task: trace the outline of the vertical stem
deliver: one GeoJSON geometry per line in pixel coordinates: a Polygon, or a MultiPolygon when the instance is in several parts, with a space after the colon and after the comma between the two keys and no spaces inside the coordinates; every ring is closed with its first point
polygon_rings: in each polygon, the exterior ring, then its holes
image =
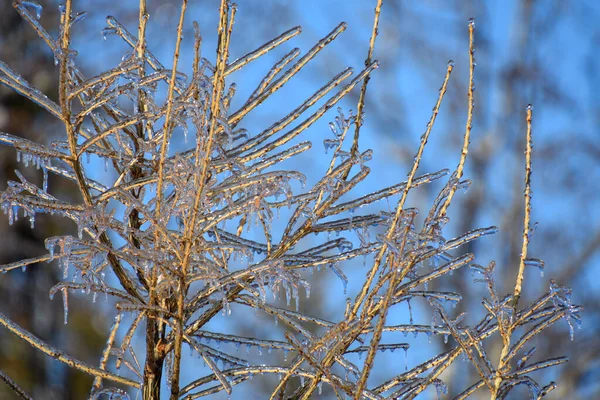
{"type": "MultiPolygon", "coordinates": [[[[142,400],[161,400],[161,389],[162,371],[164,363],[164,355],[159,350],[161,323],[158,319],[152,318],[151,313],[148,313],[146,331],[146,359],[144,367],[142,396],[142,400]]],[[[145,74],[145,61],[146,43],[145,39],[147,16],[146,0],[140,0],[139,9],[138,41],[136,49],[140,64],[139,73],[140,80],[145,74]]],[[[149,292],[149,304],[157,306],[158,300],[156,294],[156,279],[152,279],[149,283],[144,276],[137,276],[149,292]]],[[[144,123],[140,122],[137,127],[137,135],[142,141],[153,126],[150,122],[144,123]]],[[[147,111],[147,104],[145,92],[141,88],[138,92],[138,112],[143,113],[147,111]]],[[[141,224],[138,211],[134,209],[128,218],[133,231],[137,230],[141,224]]],[[[133,179],[139,179],[142,175],[142,170],[138,165],[134,165],[131,171],[133,179]]],[[[130,244],[137,248],[141,248],[139,241],[132,233],[130,237],[130,244]]],[[[139,194],[134,191],[133,195],[138,198],[139,194]]]]}
{"type": "MultiPolygon", "coordinates": [[[[183,0],[178,27],[176,45],[173,60],[173,67],[170,85],[170,93],[167,112],[165,119],[165,126],[163,132],[163,144],[161,148],[160,170],[159,185],[156,192],[161,195],[157,199],[157,215],[161,215],[159,206],[162,195],[162,174],[165,156],[167,147],[170,141],[170,132],[172,128],[171,114],[173,103],[173,90],[175,86],[177,69],[179,58],[181,41],[183,34],[183,26],[187,5],[187,0],[183,0]]],[[[181,355],[183,327],[184,327],[184,305],[186,290],[186,261],[181,266],[181,274],[179,281],[177,295],[177,318],[176,322],[177,328],[175,339],[173,369],[171,387],[171,400],[177,400],[179,396],[179,382],[181,355]]]]}
{"type": "Polygon", "coordinates": [[[525,263],[527,256],[528,249],[531,214],[531,167],[532,163],[531,159],[532,149],[532,134],[531,130],[532,120],[532,106],[528,105],[526,113],[526,122],[527,126],[526,141],[526,149],[525,153],[526,159],[525,190],[524,194],[525,204],[524,227],[523,225],[522,247],[519,268],[514,291],[513,304],[513,308],[516,312],[521,293],[524,275],[525,263]]]}
{"type": "MultiPolygon", "coordinates": [[[[525,153],[526,159],[525,190],[524,194],[525,202],[525,209],[523,233],[519,269],[513,295],[513,311],[512,316],[516,315],[518,304],[520,298],[524,276],[525,262],[528,251],[530,226],[531,212],[531,170],[532,163],[531,159],[532,151],[532,134],[531,130],[532,120],[532,106],[528,104],[526,114],[527,131],[526,136],[526,149],[525,153]]],[[[494,381],[494,390],[491,396],[491,400],[496,400],[503,380],[502,374],[509,365],[510,360],[506,359],[510,349],[511,343],[511,337],[515,327],[511,319],[505,332],[501,330],[503,345],[498,364],[494,381]]],[[[498,321],[499,328],[502,322],[498,321]]]]}
{"type": "MultiPolygon", "coordinates": [[[[213,80],[213,92],[211,100],[211,115],[208,135],[204,145],[203,154],[199,153],[201,140],[198,140],[196,159],[196,167],[201,169],[194,175],[194,182],[197,189],[190,215],[186,223],[183,240],[183,258],[179,280],[179,285],[177,301],[177,329],[174,342],[174,355],[173,378],[171,389],[171,400],[176,400],[179,396],[179,380],[181,353],[181,349],[183,341],[185,312],[185,297],[187,290],[187,273],[194,240],[196,221],[200,211],[202,198],[209,170],[214,136],[217,128],[217,119],[220,113],[220,102],[225,82],[225,71],[227,63],[230,37],[235,15],[236,7],[232,7],[230,19],[228,25],[229,5],[228,0],[221,0],[220,11],[220,19],[218,30],[217,60],[213,80]]],[[[182,10],[180,25],[180,32],[182,27],[184,10],[182,10]]],[[[230,394],[231,389],[226,387],[226,391],[230,394]]]]}
{"type": "MultiPolygon", "coordinates": [[[[367,86],[370,79],[370,75],[368,75],[363,82],[360,93],[357,108],[357,113],[355,123],[355,129],[352,147],[351,148],[351,154],[354,155],[358,152],[358,145],[360,129],[362,125],[363,121],[364,106],[366,94],[367,86]]],[[[378,30],[379,21],[383,0],[378,0],[375,9],[375,13],[367,57],[365,60],[365,66],[367,67],[372,63],[373,51],[374,51],[375,41],[379,31],[378,30]]]]}
{"type": "MultiPolygon", "coordinates": [[[[138,40],[136,48],[137,56],[139,64],[139,79],[141,80],[145,75],[145,59],[146,43],[145,39],[146,25],[148,18],[146,7],[146,0],[140,0],[139,11],[138,40]]],[[[137,249],[141,249],[141,244],[138,238],[135,234],[139,229],[142,224],[138,210],[134,208],[128,216],[131,229],[129,236],[130,245],[137,249]]],[[[138,152],[140,151],[138,141],[133,143],[137,157],[137,163],[131,166],[131,177],[134,181],[141,178],[144,175],[143,170],[140,166],[143,160],[143,156],[138,152]]],[[[148,110],[146,95],[145,91],[140,87],[137,94],[137,113],[145,114],[148,110]]],[[[140,121],[136,126],[137,139],[146,140],[146,132],[149,132],[152,126],[150,121],[140,121]]],[[[136,271],[139,281],[147,291],[149,288],[146,277],[138,268],[136,271]]],[[[131,194],[134,198],[139,199],[140,189],[131,189],[131,194]]]]}
{"type": "Polygon", "coordinates": [[[474,72],[475,64],[474,53],[475,49],[474,40],[474,33],[475,23],[474,19],[470,19],[468,24],[469,36],[469,76],[468,99],[468,103],[467,120],[465,128],[464,140],[459,163],[454,174],[455,179],[457,180],[455,184],[451,186],[450,191],[444,203],[441,207],[439,213],[439,218],[444,217],[456,191],[458,182],[463,175],[465,163],[468,153],[470,142],[470,136],[472,128],[472,124],[474,104],[474,72]]]}

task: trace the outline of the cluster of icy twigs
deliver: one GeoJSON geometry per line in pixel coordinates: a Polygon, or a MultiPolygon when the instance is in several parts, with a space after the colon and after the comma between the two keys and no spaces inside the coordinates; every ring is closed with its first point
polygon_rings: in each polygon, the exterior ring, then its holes
{"type": "MultiPolygon", "coordinates": [[[[194,59],[191,77],[176,71],[187,2],[183,1],[173,68],[165,68],[146,46],[145,33],[148,17],[142,0],[137,38],[111,16],[102,35],[118,37],[132,48],[116,67],[89,78],[76,66],[77,52],[69,48],[71,36],[86,13],[73,13],[71,0],[60,6],[60,35],[55,40],[39,22],[42,7],[32,1],[15,1],[15,8],[53,52],[60,76],[58,105],[0,61],[0,81],[42,107],[65,125],[66,140],[43,144],[0,132],[0,142],[15,148],[19,162],[43,170],[43,182],[39,187],[17,171],[18,180],[0,194],[0,203],[11,224],[22,214],[34,225],[36,214],[47,213],[75,221],[78,235],[47,238],[48,254],[1,266],[2,273],[42,262],[58,261],[64,279],[49,291],[51,296],[60,290],[64,303],[64,320],[67,324],[68,296],[75,291],[115,298],[116,317],[98,366],[90,366],[49,346],[0,314],[0,323],[45,353],[95,377],[91,397],[128,395],[112,383],[141,389],[144,399],[159,399],[163,366],[172,399],[203,397],[223,390],[230,394],[236,385],[262,373],[278,376],[271,398],[307,399],[325,383],[338,398],[411,399],[431,386],[445,393],[445,384],[439,377],[461,354],[476,368],[481,379],[457,396],[464,399],[479,388],[487,388],[494,398],[503,398],[515,385],[528,385],[532,399],[543,397],[555,384],[542,387],[529,375],[534,371],[565,362],[564,357],[530,363],[533,348],[525,349],[529,339],[563,317],[572,329],[578,323],[580,308],[571,304],[569,290],[553,283],[549,291],[527,306],[519,307],[523,268],[512,295],[497,296],[493,275],[494,264],[484,267],[473,264],[473,254],[452,255],[460,246],[496,231],[494,227],[473,230],[448,241],[443,235],[447,210],[457,189],[468,187],[469,182],[461,180],[470,138],[473,103],[473,22],[469,23],[471,59],[468,120],[460,163],[452,174],[447,170],[416,176],[416,172],[454,65],[449,63],[440,94],[406,181],[350,200],[340,200],[370,173],[371,151],[357,150],[367,80],[378,62],[371,60],[381,5],[379,0],[366,67],[357,74],[346,68],[281,119],[251,134],[241,127],[244,117],[280,89],[347,27],[342,22],[303,56],[295,48],[278,60],[238,109],[230,107],[237,88],[227,77],[302,32],[298,26],[230,63],[229,46],[237,6],[221,1],[216,62],[212,63],[200,55],[201,35],[194,22],[194,59]],[[329,267],[346,286],[345,265],[357,258],[365,263],[363,287],[335,322],[298,312],[299,296],[309,296],[311,270],[329,267]],[[324,146],[332,158],[325,173],[312,187],[304,188],[305,177],[300,172],[277,169],[281,162],[311,149],[311,143],[293,141],[359,84],[362,88],[357,115],[339,110],[324,146]],[[462,267],[472,267],[489,289],[484,318],[469,327],[443,305],[462,300],[458,293],[429,290],[428,284],[462,267]],[[366,385],[377,352],[409,348],[402,338],[409,334],[439,335],[452,348],[410,369],[406,366],[376,386],[366,385]],[[220,313],[228,315],[246,307],[269,315],[288,332],[279,340],[253,338],[208,330],[207,323],[220,313]],[[403,207],[410,190],[450,175],[421,224],[416,222],[417,209],[403,207]],[[386,324],[388,310],[413,301],[431,306],[433,318],[431,324],[415,324],[412,315],[405,325],[386,324]],[[210,371],[182,388],[179,382],[183,346],[202,358],[210,371]],[[48,185],[49,173],[77,183],[83,202],[75,204],[56,199],[48,185]],[[109,185],[89,178],[89,160],[102,162],[115,179],[109,185]],[[381,200],[399,197],[395,211],[367,214],[354,212],[381,200]],[[266,365],[261,358],[244,357],[241,348],[280,352],[279,363],[266,365]],[[500,334],[505,347],[497,362],[483,347],[484,340],[500,334]],[[137,356],[131,340],[145,326],[146,354],[137,356]],[[170,149],[176,127],[185,137],[186,148],[175,152],[170,149]],[[319,234],[316,246],[305,239],[310,233],[319,234]]],[[[527,179],[526,220],[521,264],[543,267],[541,260],[528,258],[530,185],[527,179]]],[[[530,145],[531,108],[527,109],[530,145]]],[[[13,381],[16,392],[27,398],[13,381]]]]}

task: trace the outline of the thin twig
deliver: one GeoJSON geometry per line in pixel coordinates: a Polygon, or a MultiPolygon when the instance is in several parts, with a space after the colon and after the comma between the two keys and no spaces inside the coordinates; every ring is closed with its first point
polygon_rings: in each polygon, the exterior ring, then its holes
{"type": "Polygon", "coordinates": [[[469,75],[468,98],[468,107],[463,146],[461,152],[461,156],[453,177],[457,180],[451,187],[447,197],[440,209],[438,216],[441,218],[445,216],[448,208],[452,201],[454,195],[457,189],[457,185],[463,175],[466,160],[469,148],[474,106],[474,75],[475,63],[474,54],[475,50],[474,39],[474,32],[475,24],[474,19],[470,19],[468,24],[469,36],[469,75]]]}
{"type": "Polygon", "coordinates": [[[532,132],[531,128],[532,124],[532,106],[528,105],[526,112],[526,122],[527,126],[525,159],[525,190],[524,194],[525,204],[525,208],[524,223],[522,239],[522,247],[520,257],[519,269],[515,285],[513,299],[513,308],[516,312],[518,305],[521,294],[525,267],[525,263],[527,256],[529,241],[529,237],[531,229],[530,225],[531,217],[531,198],[532,194],[531,185],[532,159],[532,132]]]}
{"type": "Polygon", "coordinates": [[[4,381],[10,388],[12,391],[14,393],[22,399],[27,400],[33,400],[33,398],[26,393],[22,388],[7,375],[2,371],[0,369],[0,380],[4,381]]]}
{"type": "Polygon", "coordinates": [[[7,317],[0,312],[0,324],[35,348],[47,355],[70,366],[70,367],[96,377],[137,388],[141,387],[140,383],[111,373],[87,364],[69,356],[49,345],[31,333],[25,330],[13,322],[7,317]]]}
{"type": "MultiPolygon", "coordinates": [[[[524,193],[525,205],[524,223],[519,267],[514,290],[512,303],[513,315],[516,315],[521,294],[524,276],[525,262],[527,255],[529,242],[531,211],[531,201],[532,141],[532,134],[531,130],[532,120],[532,106],[528,104],[526,112],[526,124],[527,124],[525,160],[525,189],[524,193]]],[[[503,344],[494,381],[494,389],[492,392],[491,400],[496,400],[500,390],[505,370],[509,365],[510,360],[509,353],[511,345],[511,337],[516,326],[512,321],[509,321],[507,328],[503,330],[502,340],[503,344]]],[[[524,336],[522,343],[526,340],[524,336]]]]}
{"type": "MultiPolygon", "coordinates": [[[[363,123],[364,106],[365,102],[367,87],[371,76],[367,76],[363,82],[359,96],[359,101],[358,101],[354,135],[353,141],[351,149],[351,154],[354,155],[358,152],[360,129],[363,123]]],[[[367,57],[365,60],[365,66],[371,65],[375,44],[376,38],[378,34],[378,30],[379,22],[383,0],[378,0],[374,12],[375,12],[367,57]]]]}

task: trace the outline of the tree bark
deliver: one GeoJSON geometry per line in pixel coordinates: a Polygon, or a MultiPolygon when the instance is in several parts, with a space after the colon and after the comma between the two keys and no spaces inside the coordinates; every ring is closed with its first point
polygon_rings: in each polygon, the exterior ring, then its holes
{"type": "Polygon", "coordinates": [[[160,338],[160,330],[156,320],[149,318],[147,323],[146,336],[146,360],[144,370],[143,395],[142,400],[160,400],[162,372],[164,361],[164,355],[162,349],[164,345],[163,343],[164,339],[160,338]]]}

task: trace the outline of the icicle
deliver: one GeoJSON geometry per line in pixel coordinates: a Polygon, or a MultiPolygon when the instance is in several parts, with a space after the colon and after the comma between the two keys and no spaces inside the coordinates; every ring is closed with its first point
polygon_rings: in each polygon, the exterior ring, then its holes
{"type": "Polygon", "coordinates": [[[299,305],[300,301],[299,299],[298,292],[294,287],[293,292],[293,296],[295,303],[295,311],[298,312],[299,312],[299,305]]]}
{"type": "Polygon", "coordinates": [[[64,318],[64,324],[67,324],[68,320],[68,293],[67,288],[65,285],[62,289],[63,297],[64,318]]]}
{"type": "Polygon", "coordinates": [[[291,301],[291,294],[288,286],[286,285],[285,289],[286,301],[287,307],[290,307],[291,301]]]}
{"type": "Polygon", "coordinates": [[[335,147],[339,146],[339,142],[340,143],[338,139],[325,139],[323,141],[325,152],[325,154],[327,154],[329,149],[335,148],[335,147]]]}
{"type": "Polygon", "coordinates": [[[437,379],[433,381],[436,391],[436,395],[438,400],[439,400],[441,395],[443,394],[447,394],[447,388],[446,384],[442,381],[438,379],[437,379]]]}
{"type": "Polygon", "coordinates": [[[173,352],[169,352],[166,357],[165,361],[164,362],[164,366],[166,370],[166,374],[167,388],[171,388],[173,377],[173,352]]]}
{"type": "Polygon", "coordinates": [[[413,325],[413,319],[412,308],[410,303],[411,299],[409,298],[406,299],[407,303],[409,312],[410,320],[410,325],[413,325]]]}
{"type": "Polygon", "coordinates": [[[230,316],[231,314],[231,308],[229,303],[227,300],[226,296],[223,296],[222,301],[222,306],[223,304],[222,311],[222,315],[225,316],[230,316]]]}
{"type": "Polygon", "coordinates": [[[48,262],[49,262],[53,261],[54,257],[54,241],[49,241],[51,240],[47,239],[45,241],[45,246],[49,253],[49,257],[50,255],[48,262]]]}
{"type": "Polygon", "coordinates": [[[345,274],[337,267],[336,263],[330,263],[329,266],[335,274],[339,277],[343,284],[344,292],[345,295],[347,291],[348,280],[345,274]]]}
{"type": "Polygon", "coordinates": [[[28,215],[30,222],[30,228],[33,229],[34,229],[35,225],[35,213],[36,212],[32,211],[28,213],[28,215]]]}
{"type": "Polygon", "coordinates": [[[7,212],[8,210],[8,213],[9,225],[13,225],[15,219],[13,207],[11,206],[9,206],[7,212]]]}
{"type": "Polygon", "coordinates": [[[332,132],[336,137],[339,136],[337,127],[333,122],[329,122],[329,127],[332,132]]]}
{"type": "Polygon", "coordinates": [[[43,179],[42,190],[47,193],[48,189],[48,171],[46,167],[44,165],[42,168],[43,175],[43,179]]]}

